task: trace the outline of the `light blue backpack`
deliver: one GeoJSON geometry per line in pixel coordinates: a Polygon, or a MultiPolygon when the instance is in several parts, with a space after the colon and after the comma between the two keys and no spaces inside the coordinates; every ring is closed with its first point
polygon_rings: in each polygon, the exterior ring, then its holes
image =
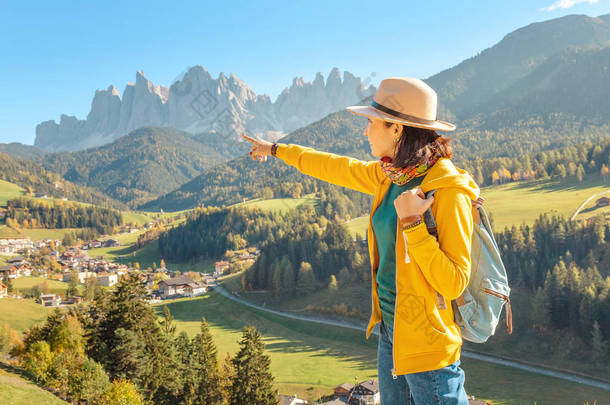
{"type": "MultiPolygon", "coordinates": [[[[509,297],[510,289],[508,285],[507,275],[500,254],[488,217],[482,206],[483,198],[471,202],[475,208],[474,229],[471,244],[471,274],[469,283],[461,296],[451,302],[454,312],[454,318],[461,331],[463,339],[477,343],[484,343],[494,334],[503,308],[506,303],[506,322],[508,333],[512,335],[512,314],[509,297]]],[[[438,239],[435,221],[430,208],[424,213],[424,220],[429,232],[438,239]]],[[[425,194],[427,198],[437,190],[432,190],[425,194]]]]}

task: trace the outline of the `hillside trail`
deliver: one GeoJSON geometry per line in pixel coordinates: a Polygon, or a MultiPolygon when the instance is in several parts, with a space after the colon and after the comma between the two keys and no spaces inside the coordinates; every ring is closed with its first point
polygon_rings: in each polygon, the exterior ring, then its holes
{"type": "Polygon", "coordinates": [[[610,189],[606,191],[600,192],[592,195],[585,200],[576,210],[572,216],[570,217],[570,221],[574,221],[575,218],[579,213],[591,200],[604,194],[610,194],[610,189]]]}
{"type": "MultiPolygon", "coordinates": [[[[465,357],[482,361],[514,368],[538,374],[557,378],[594,387],[610,391],[610,383],[600,381],[570,373],[530,364],[527,364],[522,361],[464,350],[460,354],[465,357]]],[[[253,303],[240,297],[234,295],[218,284],[210,284],[216,292],[225,297],[248,307],[286,318],[316,323],[362,331],[366,331],[366,325],[344,320],[330,320],[317,317],[283,312],[253,303]]],[[[376,326],[373,333],[378,335],[378,327],[376,326]]]]}

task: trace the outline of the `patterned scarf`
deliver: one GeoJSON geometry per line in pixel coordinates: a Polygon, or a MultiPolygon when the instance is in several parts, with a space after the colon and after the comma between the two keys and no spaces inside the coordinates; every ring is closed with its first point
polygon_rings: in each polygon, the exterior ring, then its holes
{"type": "Polygon", "coordinates": [[[440,157],[439,153],[431,156],[428,161],[416,166],[414,165],[406,167],[402,169],[396,168],[392,166],[392,161],[390,157],[385,156],[380,159],[381,167],[388,178],[397,185],[404,185],[419,174],[423,173],[435,164],[440,157]]]}

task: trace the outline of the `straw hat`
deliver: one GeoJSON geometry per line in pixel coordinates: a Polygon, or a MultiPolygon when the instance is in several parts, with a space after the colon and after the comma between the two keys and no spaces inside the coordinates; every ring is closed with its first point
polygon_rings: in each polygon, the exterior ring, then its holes
{"type": "Polygon", "coordinates": [[[391,77],[381,81],[370,106],[350,106],[346,108],[350,112],[372,118],[403,124],[410,126],[430,129],[440,131],[454,131],[456,126],[448,122],[437,120],[437,93],[421,79],[406,77],[391,77]]]}

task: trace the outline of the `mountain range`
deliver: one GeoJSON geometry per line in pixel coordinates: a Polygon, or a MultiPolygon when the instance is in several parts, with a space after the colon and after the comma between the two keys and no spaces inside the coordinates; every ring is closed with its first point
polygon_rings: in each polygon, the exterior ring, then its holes
{"type": "Polygon", "coordinates": [[[149,126],[159,126],[175,128],[193,134],[208,132],[217,133],[236,140],[241,132],[271,140],[278,138],[374,93],[375,89],[372,85],[366,88],[361,80],[348,72],[341,73],[338,68],[333,68],[326,79],[318,72],[314,80],[308,83],[301,77],[294,78],[291,86],[283,90],[274,103],[267,95],[257,95],[248,85],[232,73],[227,77],[222,71],[215,80],[202,66],[194,66],[169,87],[154,84],[146,78],[142,71],[137,71],[135,83],[128,82],[121,96],[113,84],[105,90],[97,90],[93,98],[90,111],[85,120],[62,114],[59,123],[51,120],[37,124],[35,146],[48,151],[76,151],[109,143],[140,127],[149,126]]]}
{"type": "MultiPolygon", "coordinates": [[[[610,15],[591,17],[584,15],[571,15],[529,25],[506,35],[500,42],[453,67],[424,80],[437,91],[439,99],[439,118],[456,123],[459,128],[451,134],[457,160],[482,159],[500,156],[513,157],[597,138],[610,132],[610,15]]],[[[200,203],[213,204],[233,203],[254,195],[261,182],[290,178],[294,173],[271,162],[264,165],[248,160],[249,144],[217,130],[190,132],[163,126],[139,128],[103,146],[76,152],[48,153],[38,147],[16,144],[0,145],[0,150],[40,162],[49,170],[59,173],[68,180],[95,188],[133,207],[170,210],[188,208],[200,203]]],[[[297,119],[307,123],[329,106],[314,110],[314,100],[339,99],[331,84],[339,70],[333,70],[324,84],[320,74],[314,82],[306,83],[299,79],[277,99],[275,114],[284,117],[286,128],[303,125],[282,138],[282,142],[300,144],[364,159],[373,159],[362,135],[366,119],[343,111],[330,113],[306,125],[297,123],[297,119]],[[291,115],[288,110],[310,105],[291,115]]],[[[202,67],[194,67],[168,91],[143,82],[148,92],[158,97],[185,92],[188,87],[200,89],[199,75],[207,77],[202,67]]],[[[357,102],[345,100],[332,108],[340,111],[348,104],[368,104],[373,99],[370,95],[357,102]]],[[[112,115],[89,114],[101,122],[112,115]]],[[[97,120],[81,121],[86,127],[97,120]]]]}

